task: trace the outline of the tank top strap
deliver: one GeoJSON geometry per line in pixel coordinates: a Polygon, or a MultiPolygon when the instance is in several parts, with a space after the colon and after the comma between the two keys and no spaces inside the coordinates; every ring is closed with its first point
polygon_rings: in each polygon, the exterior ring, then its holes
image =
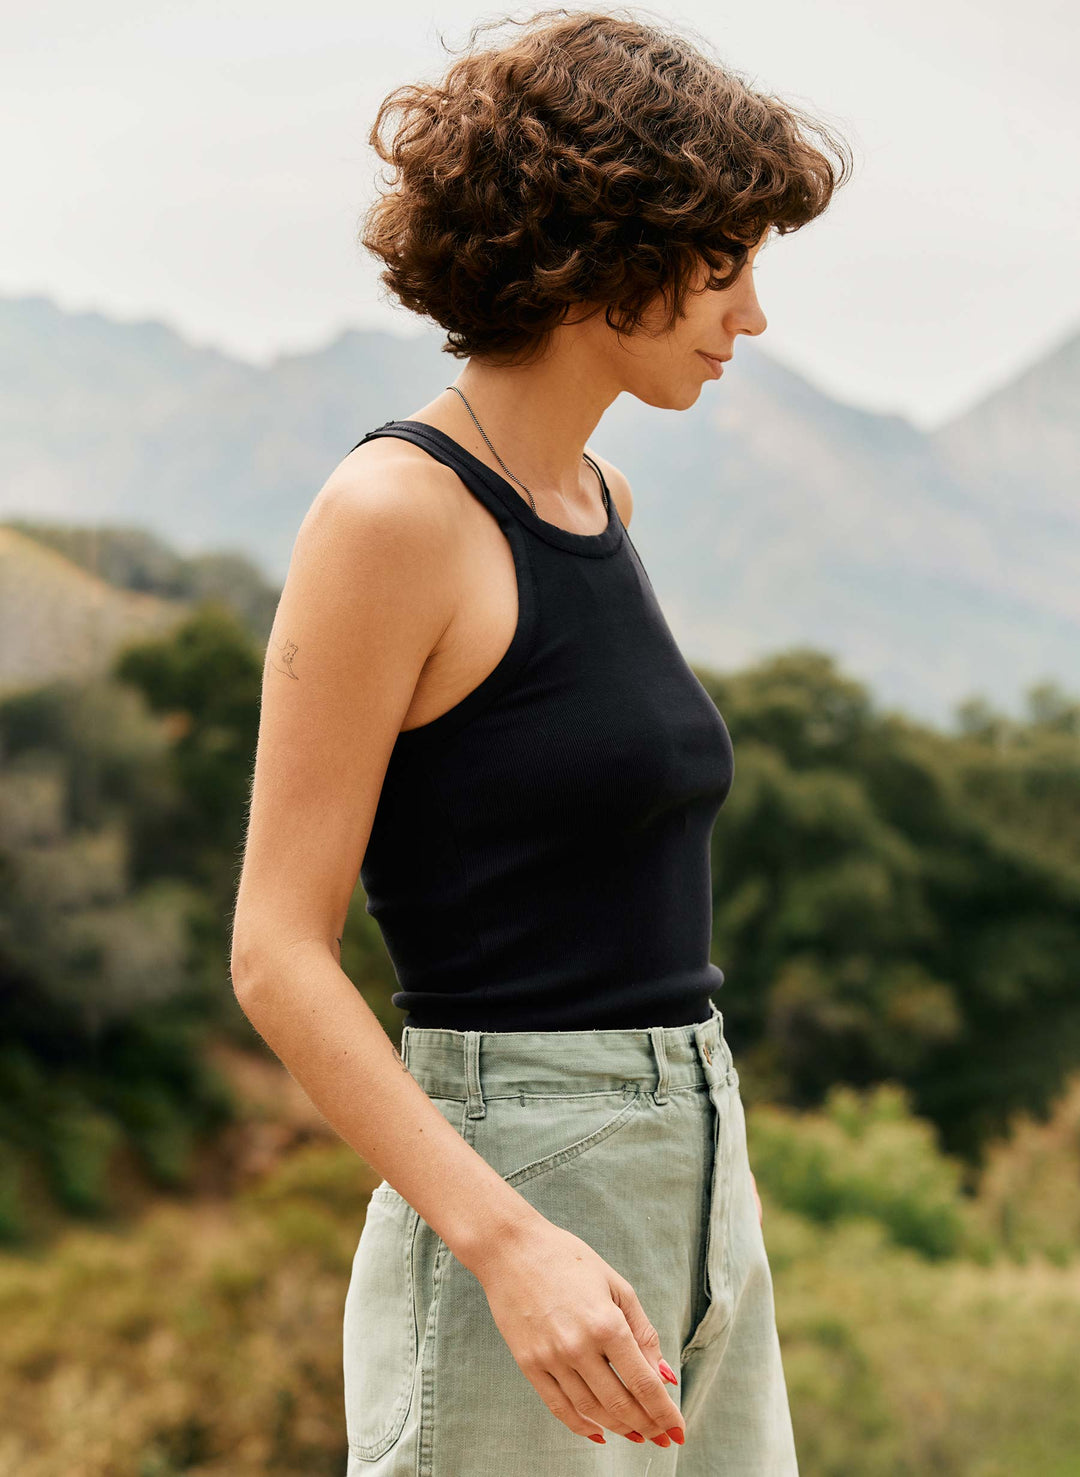
{"type": "Polygon", "coordinates": [[[419,422],[391,420],[367,432],[351,450],[376,437],[390,436],[409,441],[419,446],[439,462],[451,468],[461,479],[472,493],[497,519],[503,527],[513,523],[502,500],[498,497],[470,464],[469,460],[452,439],[419,422]]]}
{"type": "Polygon", "coordinates": [[[411,441],[455,471],[468,488],[507,531],[515,523],[550,546],[582,557],[605,558],[616,553],[622,545],[624,530],[615,500],[611,496],[601,468],[587,453],[582,453],[599,476],[607,518],[606,528],[595,534],[581,534],[541,519],[525,496],[500,475],[446,433],[424,422],[406,419],[388,421],[366,433],[357,446],[376,436],[388,435],[411,441]]]}
{"type": "Polygon", "coordinates": [[[595,469],[601,483],[603,503],[604,507],[610,511],[610,493],[602,470],[595,460],[585,451],[582,454],[587,463],[595,469]]]}

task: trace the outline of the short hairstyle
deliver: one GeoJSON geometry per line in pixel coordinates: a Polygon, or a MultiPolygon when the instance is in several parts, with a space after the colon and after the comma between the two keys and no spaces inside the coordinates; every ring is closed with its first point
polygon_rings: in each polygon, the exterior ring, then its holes
{"type": "Polygon", "coordinates": [[[632,334],[657,298],[669,304],[668,327],[681,315],[688,292],[702,284],[717,291],[735,282],[750,250],[767,230],[789,234],[820,215],[851,170],[848,146],[825,124],[765,93],[672,28],[611,13],[556,7],[519,22],[510,17],[473,25],[466,50],[439,81],[401,84],[383,99],[368,141],[395,174],[369,208],[360,233],[360,244],[385,264],[379,278],[405,307],[440,324],[448,336],[441,349],[452,355],[522,363],[538,352],[575,303],[602,306],[609,327],[632,334]],[[503,45],[471,50],[478,32],[509,19],[521,31],[503,45]],[[388,143],[381,136],[391,116],[398,122],[388,143]]]}

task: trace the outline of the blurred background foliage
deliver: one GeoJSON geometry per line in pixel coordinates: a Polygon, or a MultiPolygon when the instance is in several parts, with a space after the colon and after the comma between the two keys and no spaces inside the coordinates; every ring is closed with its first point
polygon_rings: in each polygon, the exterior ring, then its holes
{"type": "MultiPolygon", "coordinates": [[[[733,733],[736,779],[714,833],[715,959],[726,975],[717,999],[738,1061],[774,1276],[801,1460],[807,1474],[1080,1472],[1075,1376],[1080,1295],[1080,705],[1048,683],[1031,690],[1023,721],[969,701],[948,733],[883,710],[825,654],[807,647],[731,674],[698,671],[733,733]]],[[[344,1464],[339,1355],[341,1302],[373,1177],[309,1104],[239,1011],[228,976],[229,932],[257,731],[263,648],[247,617],[215,593],[200,597],[169,632],[126,644],[108,672],[12,692],[0,701],[0,1319],[6,1333],[0,1363],[0,1475],[338,1473],[344,1464]]],[[[401,1039],[393,972],[358,885],[345,931],[342,964],[395,1043],[401,1039]]]]}

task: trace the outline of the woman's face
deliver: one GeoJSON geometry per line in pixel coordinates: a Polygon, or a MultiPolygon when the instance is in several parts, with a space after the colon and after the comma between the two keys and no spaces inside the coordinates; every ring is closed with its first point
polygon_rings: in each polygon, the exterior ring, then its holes
{"type": "Polygon", "coordinates": [[[756,335],[763,332],[768,323],[756,296],[753,277],[754,261],[769,235],[767,230],[750,252],[738,279],[726,289],[715,291],[704,290],[711,271],[703,261],[695,289],[686,298],[683,316],[669,329],[665,330],[662,305],[648,313],[644,327],[634,335],[619,337],[608,328],[611,369],[624,390],[653,407],[684,410],[695,403],[703,386],[715,377],[717,367],[704,356],[709,355],[725,360],[732,356],[738,334],[756,335]]]}

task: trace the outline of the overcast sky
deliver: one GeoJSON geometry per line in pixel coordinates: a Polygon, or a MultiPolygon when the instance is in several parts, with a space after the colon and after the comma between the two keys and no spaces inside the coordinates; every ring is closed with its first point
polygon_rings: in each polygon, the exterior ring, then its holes
{"type": "MultiPolygon", "coordinates": [[[[458,46],[474,20],[504,12],[457,3],[265,3],[46,0],[4,5],[0,121],[6,142],[0,293],[45,293],[70,310],[96,309],[122,320],[164,319],[189,338],[262,363],[282,352],[314,348],[348,325],[416,333],[419,321],[384,298],[375,264],[354,242],[379,163],[365,141],[379,101],[398,82],[437,75],[447,63],[436,28],[458,46]]],[[[856,0],[778,0],[727,6],[696,0],[677,9],[660,3],[638,13],[694,26],[755,86],[810,108],[844,132],[855,150],[856,174],[823,217],[797,234],[771,242],[755,279],[769,325],[761,344],[824,389],[859,405],[898,412],[929,428],[961,410],[1080,327],[1080,229],[1077,205],[1077,7],[1065,0],[910,0],[903,6],[856,0]]]]}

